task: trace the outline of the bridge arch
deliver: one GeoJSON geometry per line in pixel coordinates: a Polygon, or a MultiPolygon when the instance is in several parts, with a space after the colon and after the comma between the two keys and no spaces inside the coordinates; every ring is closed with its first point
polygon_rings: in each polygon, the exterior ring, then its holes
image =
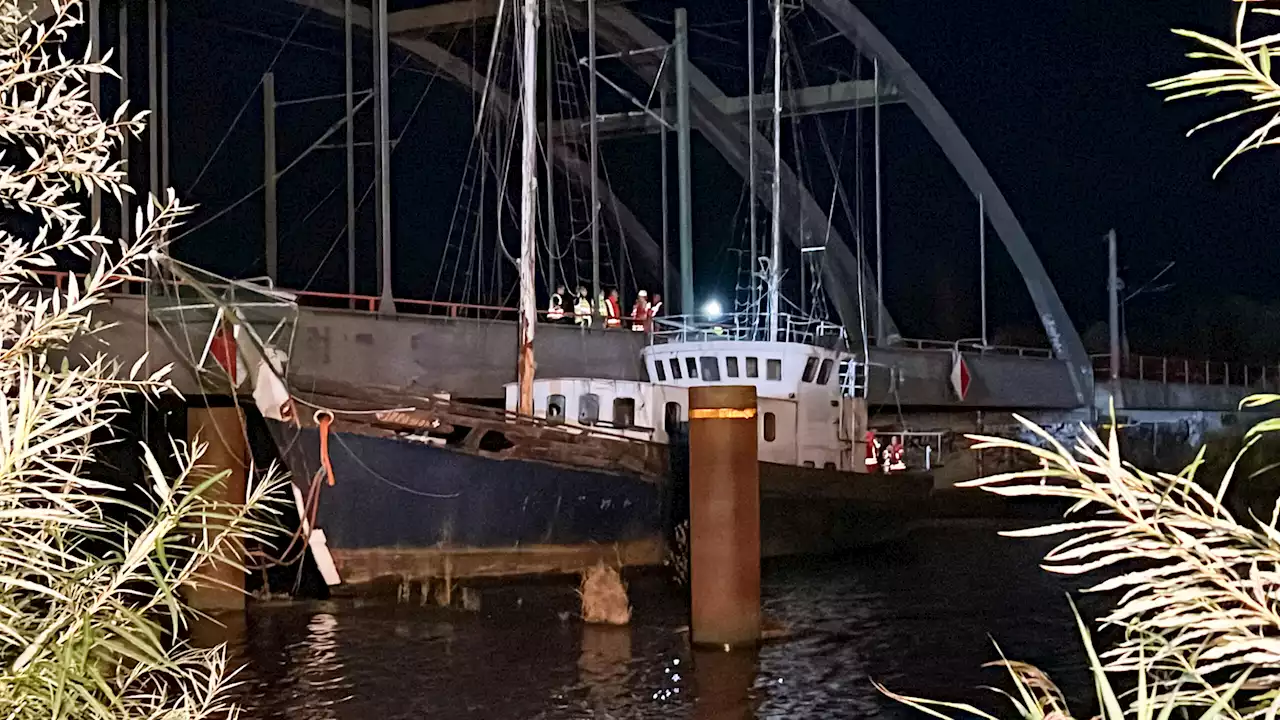
{"type": "Polygon", "coordinates": [[[873,23],[847,0],[808,0],[808,4],[816,10],[857,48],[877,59],[903,94],[907,103],[941,148],[975,196],[983,198],[989,220],[1022,276],[1056,356],[1069,364],[1074,386],[1081,403],[1092,403],[1093,381],[1092,364],[1081,339],[1029,239],[1005,197],[957,125],[918,74],[873,23]]]}

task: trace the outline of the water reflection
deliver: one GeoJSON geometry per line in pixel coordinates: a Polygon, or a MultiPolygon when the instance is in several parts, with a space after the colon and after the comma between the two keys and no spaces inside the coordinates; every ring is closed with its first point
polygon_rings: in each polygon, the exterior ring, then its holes
{"type": "Polygon", "coordinates": [[[613,707],[627,704],[626,699],[630,693],[628,686],[629,667],[632,657],[631,628],[627,626],[619,627],[583,624],[581,636],[581,650],[578,662],[579,683],[586,688],[588,705],[593,711],[602,713],[613,707]]]}
{"type": "Polygon", "coordinates": [[[755,649],[728,651],[696,649],[693,655],[693,671],[696,689],[696,699],[694,703],[694,720],[750,720],[756,717],[756,712],[752,689],[758,675],[759,655],[755,649]]]}
{"type": "Polygon", "coordinates": [[[914,714],[877,693],[872,678],[906,694],[947,698],[999,709],[999,700],[976,687],[1001,682],[1001,673],[980,667],[997,656],[989,641],[994,637],[1011,656],[1041,665],[1069,690],[1087,698],[1091,686],[1059,579],[1042,573],[1037,566],[1041,547],[999,538],[990,529],[925,533],[904,544],[859,557],[766,564],[763,589],[765,613],[790,629],[789,636],[750,653],[692,650],[680,628],[688,623],[685,601],[659,578],[632,581],[633,624],[623,628],[586,626],[572,618],[579,600],[570,588],[537,587],[486,591],[481,612],[373,604],[335,603],[251,608],[246,627],[221,632],[239,635],[239,657],[253,661],[242,677],[245,718],[303,720],[396,720],[404,718],[503,720],[604,718],[734,720],[757,717],[815,718],[850,717],[915,718],[914,714]]]}
{"type": "Polygon", "coordinates": [[[340,659],[337,632],[339,627],[338,618],[333,614],[325,612],[312,616],[307,626],[306,639],[288,647],[290,663],[295,669],[292,675],[295,692],[308,699],[304,712],[289,712],[289,717],[310,720],[333,720],[339,717],[335,710],[336,706],[350,699],[351,685],[346,681],[343,664],[340,659]]]}

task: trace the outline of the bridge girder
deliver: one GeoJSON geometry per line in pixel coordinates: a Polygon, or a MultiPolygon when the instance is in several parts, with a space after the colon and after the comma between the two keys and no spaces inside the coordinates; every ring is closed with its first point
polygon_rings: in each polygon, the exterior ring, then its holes
{"type": "MultiPolygon", "coordinates": [[[[784,98],[782,111],[783,117],[792,118],[831,112],[840,112],[873,107],[876,101],[877,92],[873,81],[859,80],[832,83],[827,85],[811,86],[789,92],[784,98]]],[[[662,126],[652,112],[636,111],[606,115],[597,118],[597,133],[601,138],[620,137],[660,132],[662,126]]],[[[721,111],[740,124],[747,122],[752,101],[746,97],[727,97],[713,102],[721,111]]],[[[559,121],[552,126],[553,137],[576,138],[585,137],[590,118],[570,118],[559,121]]],[[[881,106],[905,102],[895,86],[881,86],[878,93],[881,106]]],[[[764,117],[771,111],[772,95],[765,93],[755,95],[754,103],[756,111],[764,117]]],[[[675,110],[668,106],[666,120],[669,126],[675,123],[675,110]]]]}
{"type": "Polygon", "coordinates": [[[918,74],[874,24],[847,0],[809,0],[808,4],[822,15],[860,51],[875,57],[904,95],[906,102],[936,141],[976,198],[982,198],[990,221],[1023,278],[1056,356],[1070,364],[1073,383],[1081,406],[1093,402],[1093,377],[1092,364],[1082,341],[1029,239],[1009,204],[992,177],[957,125],[918,74]]]}

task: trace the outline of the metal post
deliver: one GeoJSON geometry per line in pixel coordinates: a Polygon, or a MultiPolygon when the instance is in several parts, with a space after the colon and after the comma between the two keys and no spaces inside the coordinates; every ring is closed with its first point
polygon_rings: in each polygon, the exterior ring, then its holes
{"type": "Polygon", "coordinates": [[[680,265],[681,298],[680,305],[683,314],[691,315],[696,312],[693,281],[692,248],[690,114],[688,52],[688,22],[685,8],[676,8],[675,13],[675,42],[678,174],[679,196],[678,212],[679,217],[680,265]]]}
{"type": "Polygon", "coordinates": [[[151,114],[148,125],[149,145],[149,183],[151,195],[159,197],[160,193],[160,181],[159,162],[160,152],[159,137],[160,129],[158,120],[159,102],[158,73],[157,0],[148,0],[148,49],[149,59],[148,63],[149,107],[151,114]]]}
{"type": "Polygon", "coordinates": [[[593,302],[601,297],[600,274],[599,230],[598,147],[598,122],[596,56],[597,13],[595,0],[587,0],[588,26],[588,63],[589,85],[589,136],[590,214],[592,274],[592,292],[593,302]]]}
{"type": "Polygon", "coordinates": [[[981,304],[981,338],[984,349],[988,344],[988,318],[987,295],[987,264],[986,241],[986,225],[984,195],[979,194],[980,218],[980,231],[979,235],[980,255],[980,282],[981,304]]]}
{"type": "MultiPolygon", "coordinates": [[[[660,127],[661,203],[662,223],[662,242],[661,283],[663,300],[670,298],[668,285],[669,281],[668,264],[670,259],[669,252],[669,176],[668,163],[667,124],[663,123],[660,127]]],[[[661,84],[660,93],[660,108],[662,117],[667,119],[668,96],[670,85],[668,72],[664,67],[660,79],[661,84]]]]}
{"type": "Polygon", "coordinates": [[[279,283],[278,265],[277,168],[274,72],[267,72],[263,78],[264,150],[264,212],[266,272],[273,285],[279,283]]]}
{"type": "MultiPolygon", "coordinates": [[[[351,0],[344,0],[344,48],[346,131],[346,198],[347,248],[347,293],[354,296],[356,292],[356,215],[354,98],[353,39],[354,32],[351,0]]],[[[350,302],[353,309],[356,302],[353,297],[350,302]]]]}
{"type": "Polygon", "coordinates": [[[884,336],[884,299],[881,188],[881,95],[879,63],[878,58],[873,60],[873,81],[874,103],[873,109],[874,163],[875,236],[876,254],[876,318],[875,331],[876,345],[880,346],[887,345],[887,340],[884,336]]]}
{"type": "Polygon", "coordinates": [[[772,208],[772,241],[770,255],[767,307],[769,335],[770,342],[777,340],[781,302],[781,264],[782,258],[781,225],[781,97],[783,68],[782,64],[782,0],[773,0],[773,143],[772,208]]]}
{"type": "MultiPolygon", "coordinates": [[[[121,2],[119,10],[119,50],[120,102],[122,106],[129,98],[128,22],[128,2],[121,2]]],[[[130,241],[132,225],[130,193],[121,193],[121,218],[120,237],[126,244],[130,241]]],[[[121,140],[121,167],[127,182],[129,178],[131,137],[127,133],[121,140]]]]}
{"type": "Polygon", "coordinates": [[[689,473],[691,633],[693,643],[724,647],[754,645],[760,635],[760,510],[756,388],[752,386],[704,386],[689,388],[689,473]]]}
{"type": "MultiPolygon", "coordinates": [[[[89,0],[89,8],[90,62],[97,63],[101,61],[101,25],[100,0],[89,0]]],[[[102,202],[101,191],[97,184],[92,184],[90,202],[91,206],[90,213],[91,223],[95,232],[100,230],[102,202]]],[[[90,93],[90,99],[97,115],[102,116],[101,85],[101,76],[97,73],[91,73],[89,77],[90,93]]]]}
{"type": "Polygon", "coordinates": [[[379,313],[386,314],[395,314],[392,285],[391,246],[389,100],[387,0],[374,0],[375,48],[375,82],[374,86],[375,104],[375,162],[377,198],[377,231],[380,247],[379,313]]]}
{"type": "Polygon", "coordinates": [[[1118,380],[1120,376],[1119,286],[1118,279],[1117,240],[1116,233],[1113,229],[1108,232],[1107,238],[1108,244],[1108,274],[1110,349],[1110,377],[1112,381],[1118,380]]]}
{"type": "MultiPolygon", "coordinates": [[[[755,47],[754,0],[747,0],[747,28],[748,120],[749,188],[748,192],[750,249],[749,282],[749,308],[754,318],[758,318],[758,292],[755,277],[757,270],[759,250],[757,240],[757,201],[756,197],[757,169],[757,160],[755,138],[757,128],[755,96],[755,47]]],[[[752,326],[756,328],[756,322],[753,318],[752,326]]]]}
{"type": "Polygon", "coordinates": [[[159,83],[161,120],[160,125],[161,132],[160,137],[161,146],[160,155],[161,170],[160,185],[161,191],[166,191],[171,187],[170,180],[170,139],[169,116],[169,79],[168,56],[168,14],[167,10],[168,0],[159,0],[159,34],[160,50],[159,83]]]}
{"type": "Polygon", "coordinates": [[[535,275],[537,176],[536,167],[538,146],[536,109],[538,0],[523,0],[524,30],[523,34],[522,93],[521,233],[519,275],[519,357],[518,372],[519,392],[518,413],[525,416],[533,416],[533,385],[535,369],[534,342],[537,314],[534,281],[535,275]]]}
{"type": "MultiPolygon", "coordinates": [[[[552,6],[549,1],[545,6],[547,40],[544,54],[546,95],[545,102],[546,108],[544,121],[547,132],[545,137],[546,151],[546,202],[548,257],[547,272],[549,291],[554,293],[558,283],[559,261],[559,253],[555,214],[554,191],[554,152],[553,145],[555,141],[552,128],[555,121],[554,104],[555,79],[553,61],[553,42],[550,35],[552,28],[552,6]]],[[[573,302],[572,298],[576,298],[576,289],[565,288],[575,293],[569,298],[562,298],[562,302],[573,302]]]]}

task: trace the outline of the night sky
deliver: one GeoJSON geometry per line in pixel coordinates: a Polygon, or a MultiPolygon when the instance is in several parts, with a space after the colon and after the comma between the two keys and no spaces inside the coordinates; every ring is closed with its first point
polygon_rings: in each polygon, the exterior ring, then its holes
{"type": "MultiPolygon", "coordinates": [[[[864,0],[858,3],[916,69],[960,126],[1015,209],[1081,333],[1106,315],[1104,232],[1112,226],[1120,233],[1123,273],[1136,286],[1173,260],[1169,290],[1135,299],[1128,308],[1130,326],[1136,329],[1236,295],[1266,304],[1276,300],[1276,249],[1266,208],[1278,205],[1269,151],[1247,154],[1213,181],[1214,166],[1248,129],[1237,124],[1185,138],[1187,128],[1245,100],[1165,102],[1147,83],[1199,67],[1183,56],[1192,45],[1169,30],[1180,26],[1225,36],[1235,3],[1211,0],[1132,4],[1085,0],[1063,3],[1027,3],[1010,0],[864,0]]],[[[284,100],[341,91],[343,81],[339,22],[313,10],[299,23],[300,9],[286,0],[182,0],[171,8],[172,183],[186,200],[202,204],[193,225],[253,190],[262,178],[261,100],[253,88],[291,31],[294,40],[275,62],[277,96],[284,100]]],[[[973,337],[978,332],[978,206],[909,108],[884,109],[885,266],[887,299],[907,337],[973,337]]],[[[405,52],[393,49],[392,133],[404,135],[392,164],[397,296],[442,298],[459,292],[459,280],[437,282],[471,143],[474,96],[405,52]]],[[[282,285],[341,292],[346,278],[342,151],[328,149],[306,160],[280,182],[282,285]]],[[[695,274],[699,295],[729,298],[745,231],[744,182],[694,133],[695,274]]],[[[246,276],[263,273],[261,195],[179,241],[175,254],[225,275],[246,276]]],[[[715,0],[690,4],[692,61],[731,95],[746,91],[744,3],[715,0]]],[[[617,192],[659,240],[661,231],[657,138],[605,142],[603,164],[617,192]]],[[[832,187],[818,140],[819,123],[840,156],[844,188],[856,192],[855,113],[804,121],[783,143],[825,206],[832,187]]],[[[812,10],[788,23],[809,80],[816,84],[850,76],[853,49],[841,38],[818,42],[830,29],[812,10]]],[[[990,233],[991,326],[1012,338],[1037,325],[1030,301],[996,237],[990,233]]],[[[279,156],[285,165],[341,115],[341,102],[281,108],[279,156]]],[[[359,273],[362,292],[374,291],[372,195],[361,210],[359,273]]],[[[433,40],[461,55],[488,53],[489,30],[438,33],[433,40]]],[[[665,37],[675,3],[645,0],[626,4],[665,37]]],[[[145,106],[145,28],[133,26],[134,102],[145,106]]],[[[358,87],[369,85],[368,36],[356,39],[358,87]]],[[[368,148],[359,151],[358,197],[372,178],[368,148]]],[[[870,152],[863,160],[866,227],[870,226],[870,152]]],[[[768,19],[760,3],[758,52],[763,64],[768,19]]],[[[854,236],[842,211],[834,212],[836,227],[850,242],[854,236]]],[[[367,140],[372,118],[366,110],[357,122],[359,139],[367,140]]],[[[605,71],[643,92],[616,63],[605,71]]],[[[1189,339],[1182,352],[1201,355],[1212,351],[1189,339]]],[[[638,281],[655,289],[653,274],[640,268],[638,281]]],[[[622,108],[617,98],[604,96],[603,111],[622,108]]],[[[870,113],[864,114],[864,145],[870,149],[870,113]]],[[[114,11],[106,35],[115,38],[114,11]]],[[[574,37],[585,55],[585,37],[574,37]]]]}

